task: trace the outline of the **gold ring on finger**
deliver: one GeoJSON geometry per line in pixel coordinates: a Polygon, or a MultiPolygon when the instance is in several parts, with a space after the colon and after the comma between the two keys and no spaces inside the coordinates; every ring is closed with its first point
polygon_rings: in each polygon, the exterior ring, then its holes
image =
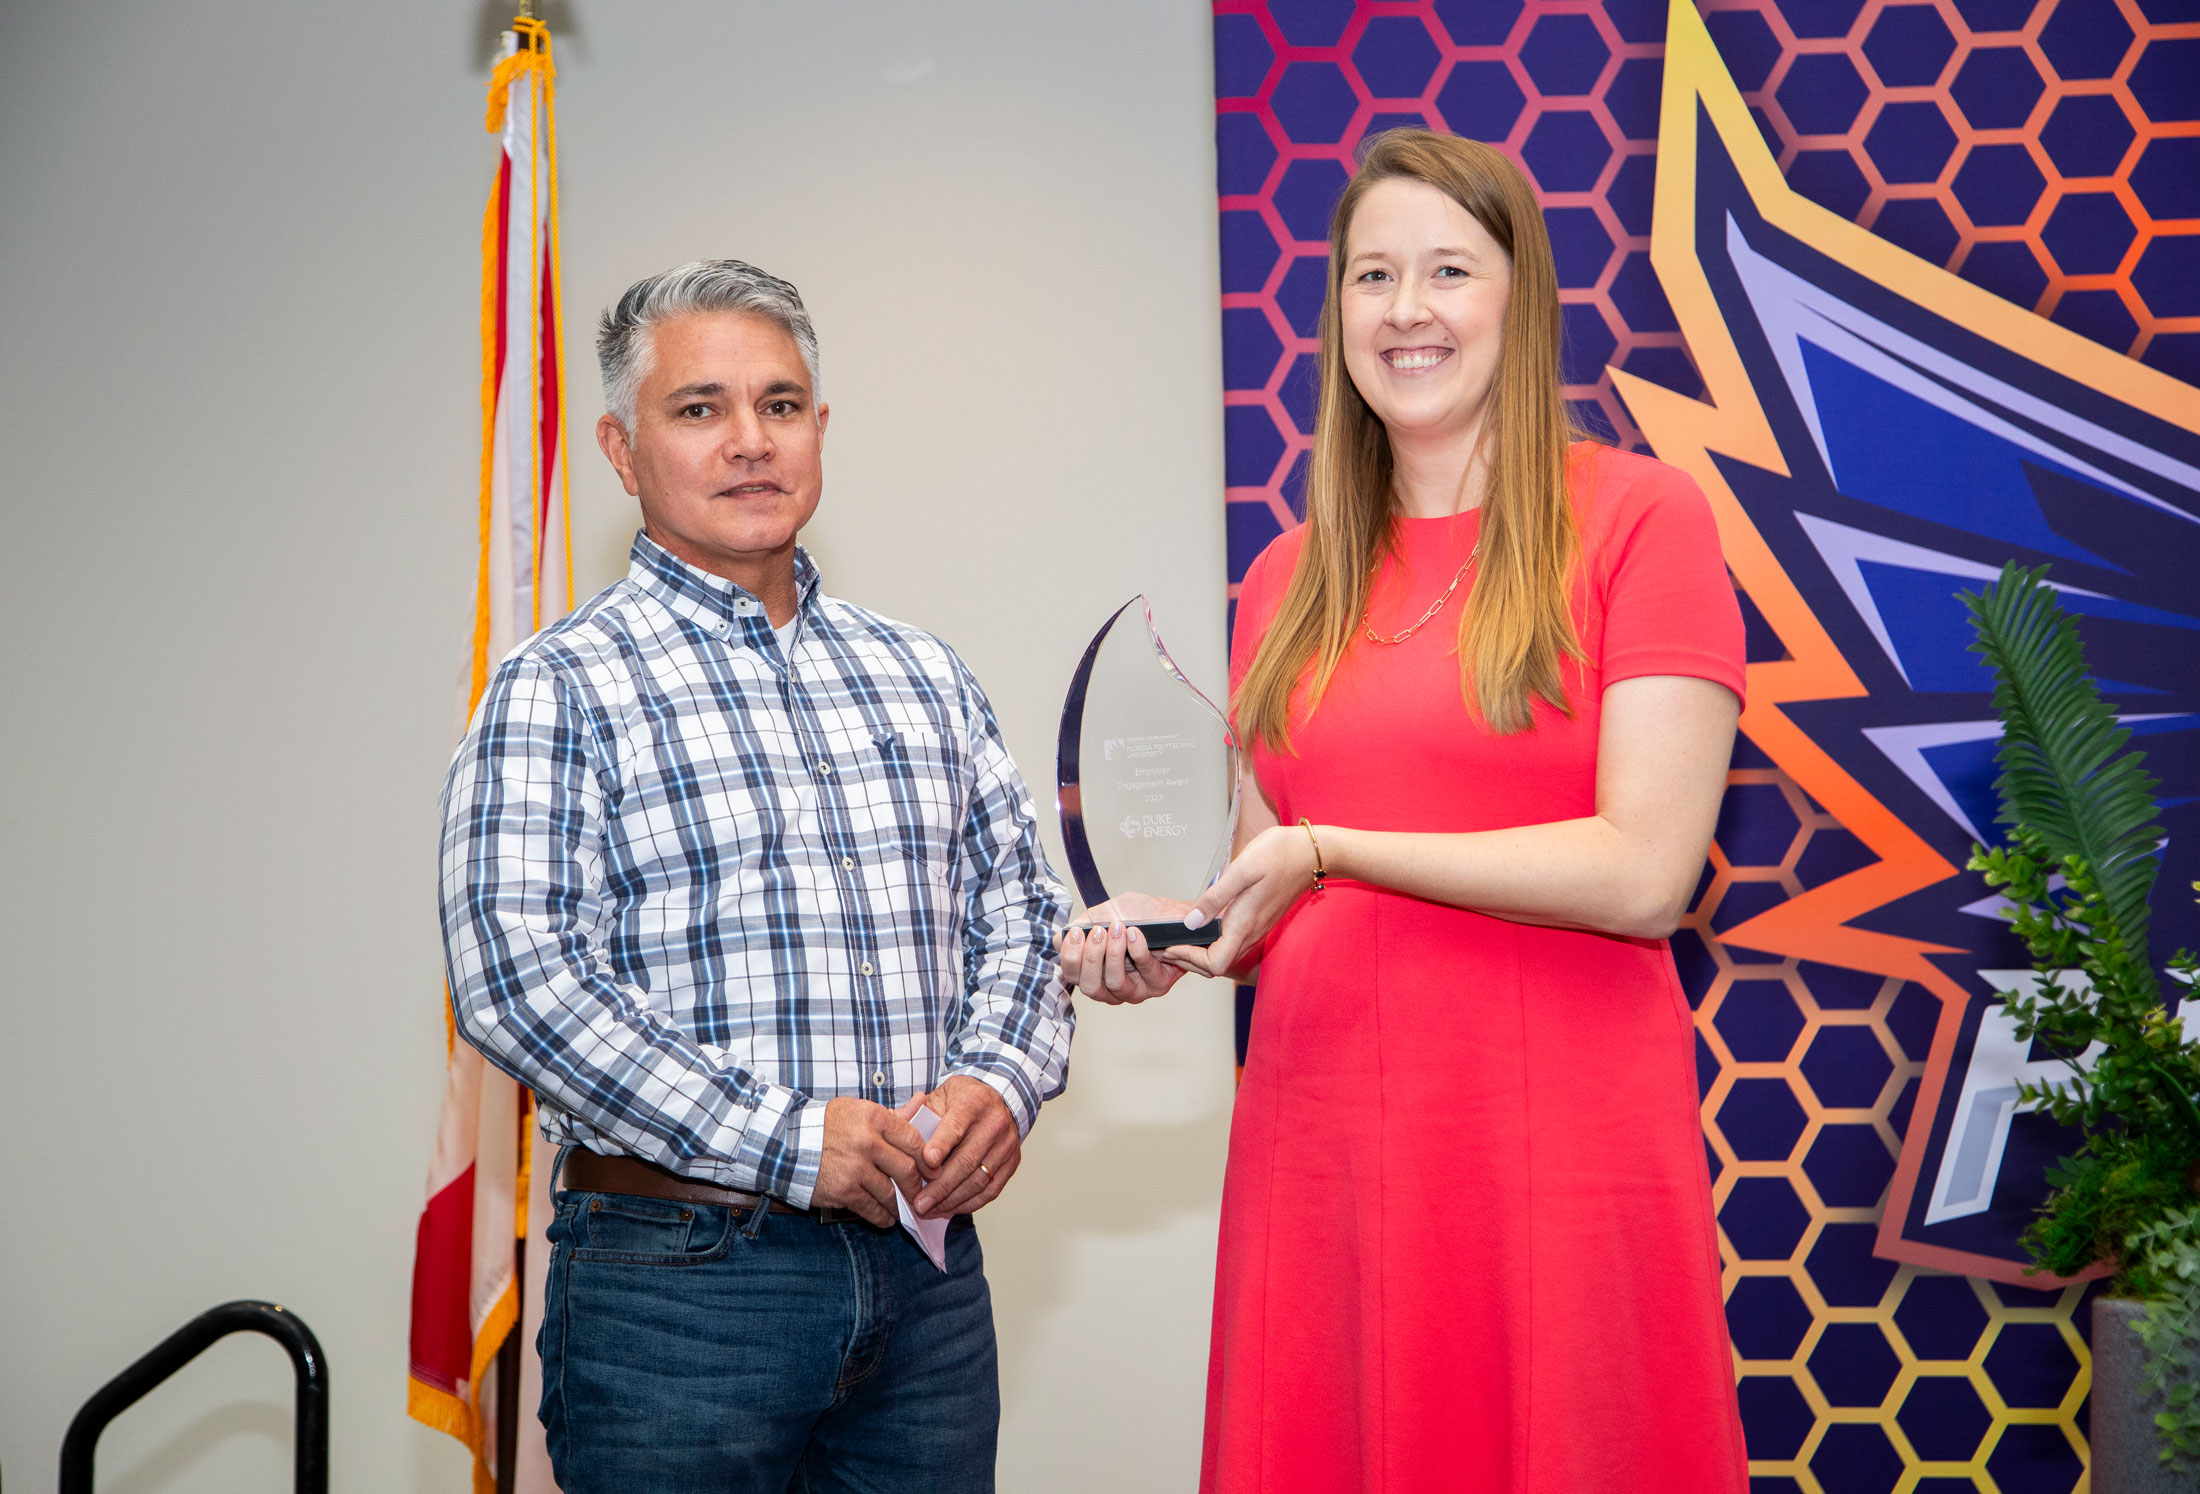
{"type": "Polygon", "coordinates": [[[981,1161],[975,1164],[981,1172],[985,1175],[989,1182],[993,1179],[989,1168],[981,1161]]]}

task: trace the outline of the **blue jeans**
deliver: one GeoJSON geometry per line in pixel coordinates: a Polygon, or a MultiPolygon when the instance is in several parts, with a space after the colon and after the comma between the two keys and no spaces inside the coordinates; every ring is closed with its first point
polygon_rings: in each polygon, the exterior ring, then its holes
{"type": "Polygon", "coordinates": [[[948,1233],[948,1272],[939,1272],[902,1230],[605,1193],[558,1193],[539,1347],[544,1375],[540,1415],[563,1494],[810,1494],[991,1494],[999,1405],[995,1337],[977,1233],[968,1216],[954,1220],[948,1233]]]}

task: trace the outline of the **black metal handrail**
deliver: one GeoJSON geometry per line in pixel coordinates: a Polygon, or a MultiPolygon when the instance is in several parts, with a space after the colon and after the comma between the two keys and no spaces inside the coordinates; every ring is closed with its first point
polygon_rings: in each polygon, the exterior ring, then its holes
{"type": "Polygon", "coordinates": [[[93,1494],[94,1449],[101,1434],[114,1419],[222,1337],[242,1330],[262,1333],[282,1344],[293,1362],[296,1380],[294,1451],[294,1487],[298,1494],[326,1494],[328,1485],[329,1387],[324,1353],[316,1337],[302,1319],[278,1304],[242,1299],[218,1306],[191,1320],[96,1392],[82,1407],[70,1425],[60,1452],[59,1494],[93,1494]]]}

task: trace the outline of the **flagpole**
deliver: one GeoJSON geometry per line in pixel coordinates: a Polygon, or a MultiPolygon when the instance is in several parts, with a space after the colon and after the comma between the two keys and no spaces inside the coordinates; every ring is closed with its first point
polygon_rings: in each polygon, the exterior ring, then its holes
{"type": "Polygon", "coordinates": [[[514,1274],[515,1288],[521,1307],[497,1355],[496,1462],[496,1485],[498,1494],[514,1494],[519,1437],[523,1339],[522,1326],[525,1322],[526,1254],[523,1241],[515,1251],[514,1274]]]}

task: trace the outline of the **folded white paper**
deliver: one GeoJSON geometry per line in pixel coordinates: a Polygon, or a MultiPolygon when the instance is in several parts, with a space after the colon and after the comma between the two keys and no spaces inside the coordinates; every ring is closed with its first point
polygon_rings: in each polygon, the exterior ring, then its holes
{"type": "MultiPolygon", "coordinates": [[[[895,1191],[899,1219],[902,1226],[920,1246],[936,1267],[944,1273],[947,1269],[945,1243],[949,1220],[945,1218],[921,1219],[914,1214],[907,1199],[897,1187],[895,1191]]],[[[941,1118],[927,1106],[919,1106],[911,1120],[912,1126],[928,1141],[941,1118]]]]}

